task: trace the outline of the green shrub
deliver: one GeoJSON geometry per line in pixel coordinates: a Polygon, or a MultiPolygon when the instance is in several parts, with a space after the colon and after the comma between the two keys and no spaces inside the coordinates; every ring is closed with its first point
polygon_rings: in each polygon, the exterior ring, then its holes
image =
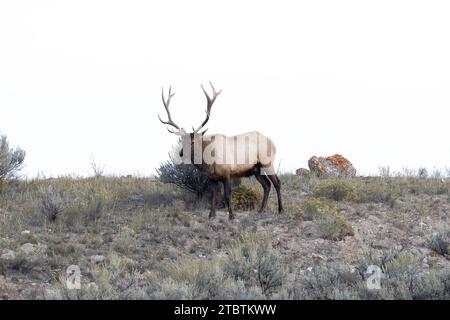
{"type": "Polygon", "coordinates": [[[320,210],[324,210],[323,209],[328,207],[329,206],[322,201],[318,199],[312,198],[306,198],[302,205],[303,215],[303,219],[306,220],[313,220],[313,218],[319,214],[320,210]]]}
{"type": "Polygon", "coordinates": [[[296,280],[291,289],[290,298],[294,299],[323,300],[337,299],[341,300],[346,299],[354,299],[358,296],[354,289],[360,280],[359,274],[351,273],[351,269],[344,265],[336,263],[329,263],[324,265],[320,264],[313,267],[310,272],[299,276],[296,280]]]}
{"type": "Polygon", "coordinates": [[[176,193],[168,190],[164,190],[159,188],[151,191],[147,191],[144,195],[144,204],[149,208],[155,209],[154,208],[168,207],[172,205],[176,197],[176,193]]]}
{"type": "Polygon", "coordinates": [[[104,197],[100,195],[92,194],[94,195],[89,196],[87,202],[84,206],[84,210],[86,218],[90,221],[92,221],[96,222],[102,215],[104,211],[106,201],[104,197]]]}
{"type": "Polygon", "coordinates": [[[323,208],[319,209],[316,215],[314,216],[313,221],[316,227],[322,238],[333,240],[342,240],[346,236],[353,236],[354,234],[352,227],[343,215],[339,214],[335,209],[328,207],[330,208],[323,208]]]}
{"type": "Polygon", "coordinates": [[[436,272],[425,272],[422,262],[422,257],[408,252],[395,249],[376,257],[370,255],[361,260],[357,266],[352,268],[350,266],[333,262],[314,266],[310,272],[306,272],[298,276],[294,282],[287,285],[284,289],[288,298],[297,299],[361,299],[366,300],[431,299],[450,299],[450,268],[443,269],[436,272]],[[380,289],[369,289],[367,283],[368,277],[372,275],[366,272],[369,265],[378,266],[381,270],[380,289]]]}
{"type": "Polygon", "coordinates": [[[253,210],[257,205],[260,200],[260,193],[254,189],[241,184],[232,191],[232,207],[236,210],[253,210]]]}
{"type": "Polygon", "coordinates": [[[428,244],[428,247],[432,250],[441,255],[445,256],[450,254],[450,229],[447,225],[446,227],[441,228],[434,233],[431,237],[428,244]]]}
{"type": "Polygon", "coordinates": [[[302,207],[300,206],[289,204],[285,205],[285,212],[293,216],[298,219],[303,219],[304,211],[302,207]]]}
{"type": "Polygon", "coordinates": [[[13,258],[9,260],[5,259],[0,259],[0,269],[4,272],[9,269],[20,272],[26,274],[30,272],[34,269],[41,268],[39,267],[45,266],[45,261],[41,252],[29,254],[27,254],[20,250],[15,252],[15,253],[13,258]]]}
{"type": "Polygon", "coordinates": [[[336,201],[340,201],[350,197],[354,194],[355,189],[353,185],[346,180],[342,178],[336,178],[332,179],[328,179],[320,182],[314,187],[313,192],[314,197],[323,197],[331,199],[336,201]]]}
{"type": "Polygon", "coordinates": [[[0,135],[0,189],[6,185],[5,180],[12,179],[16,177],[18,172],[22,169],[25,156],[25,151],[19,148],[14,149],[10,148],[8,140],[5,135],[0,135]]]}
{"type": "Polygon", "coordinates": [[[161,274],[154,274],[152,279],[146,283],[146,298],[155,299],[217,299],[221,300],[226,299],[262,299],[265,297],[262,293],[260,288],[245,283],[241,280],[237,280],[225,274],[223,268],[223,261],[219,260],[214,260],[210,261],[204,260],[181,260],[172,263],[167,266],[161,274]]]}
{"type": "Polygon", "coordinates": [[[218,300],[261,300],[266,299],[266,296],[262,293],[260,288],[256,286],[246,286],[244,282],[240,280],[230,279],[232,278],[226,278],[222,283],[219,291],[216,296],[218,300]]]}
{"type": "Polygon", "coordinates": [[[379,258],[369,254],[358,266],[363,281],[358,288],[358,293],[361,299],[450,299],[450,269],[448,268],[437,271],[429,272],[424,268],[423,257],[400,248],[395,248],[384,253],[379,258]],[[365,284],[368,274],[364,273],[369,265],[375,265],[380,267],[382,274],[380,286],[382,290],[369,290],[365,284]]]}
{"type": "Polygon", "coordinates": [[[354,196],[354,201],[361,203],[367,203],[371,202],[380,203],[388,203],[397,198],[399,194],[398,190],[395,190],[394,186],[390,185],[391,178],[385,177],[376,177],[360,180],[356,185],[354,196]]]}
{"type": "Polygon", "coordinates": [[[241,280],[248,286],[258,285],[263,293],[267,295],[271,293],[275,289],[281,286],[285,275],[285,268],[282,258],[279,253],[272,248],[270,241],[268,237],[259,237],[255,235],[244,234],[238,239],[233,241],[230,247],[228,256],[224,263],[224,273],[230,276],[236,280],[241,280]]]}

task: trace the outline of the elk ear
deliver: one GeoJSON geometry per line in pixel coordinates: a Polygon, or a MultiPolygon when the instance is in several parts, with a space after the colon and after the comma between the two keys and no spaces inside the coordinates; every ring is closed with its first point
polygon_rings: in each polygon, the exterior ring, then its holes
{"type": "Polygon", "coordinates": [[[202,136],[209,130],[207,129],[202,132],[201,133],[202,136]]]}

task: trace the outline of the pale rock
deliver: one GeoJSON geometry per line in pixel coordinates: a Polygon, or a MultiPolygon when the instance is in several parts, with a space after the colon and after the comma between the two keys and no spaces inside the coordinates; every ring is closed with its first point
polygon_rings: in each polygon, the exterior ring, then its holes
{"type": "Polygon", "coordinates": [[[33,244],[29,243],[26,243],[22,245],[20,249],[22,249],[20,250],[26,254],[31,254],[35,252],[36,248],[37,247],[33,244]]]}
{"type": "Polygon", "coordinates": [[[104,262],[106,258],[104,257],[106,256],[100,255],[93,255],[90,257],[90,261],[95,264],[104,262]]]}
{"type": "Polygon", "coordinates": [[[5,260],[11,260],[15,259],[15,255],[16,256],[14,251],[7,249],[5,249],[0,257],[0,259],[5,260]]]}

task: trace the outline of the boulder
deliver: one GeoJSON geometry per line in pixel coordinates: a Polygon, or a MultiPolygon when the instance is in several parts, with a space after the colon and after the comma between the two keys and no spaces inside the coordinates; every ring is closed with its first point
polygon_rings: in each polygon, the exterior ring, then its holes
{"type": "Polygon", "coordinates": [[[334,176],[343,176],[352,177],[356,175],[356,170],[350,161],[345,158],[342,155],[337,154],[327,157],[319,157],[315,156],[311,157],[308,161],[308,165],[311,172],[319,177],[334,176]]]}

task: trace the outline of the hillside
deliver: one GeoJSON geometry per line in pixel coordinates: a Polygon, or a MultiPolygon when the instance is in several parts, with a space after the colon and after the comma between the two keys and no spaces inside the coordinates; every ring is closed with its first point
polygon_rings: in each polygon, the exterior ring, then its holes
{"type": "MultiPolygon", "coordinates": [[[[105,177],[82,179],[68,177],[52,179],[10,182],[0,194],[0,299],[220,299],[325,299],[413,299],[450,299],[450,259],[449,253],[450,178],[420,178],[415,176],[336,178],[322,179],[283,175],[281,179],[285,210],[282,215],[276,214],[276,196],[272,189],[267,212],[260,214],[255,211],[236,210],[236,220],[230,221],[222,207],[215,220],[208,220],[208,200],[199,200],[177,188],[149,178],[121,177],[105,177]],[[71,265],[79,266],[81,274],[81,289],[72,291],[66,288],[67,268],[71,265]],[[370,275],[366,273],[368,265],[378,266],[382,272],[381,289],[372,290],[365,285],[370,275]]],[[[261,192],[256,180],[242,181],[247,186],[261,192]]]]}

